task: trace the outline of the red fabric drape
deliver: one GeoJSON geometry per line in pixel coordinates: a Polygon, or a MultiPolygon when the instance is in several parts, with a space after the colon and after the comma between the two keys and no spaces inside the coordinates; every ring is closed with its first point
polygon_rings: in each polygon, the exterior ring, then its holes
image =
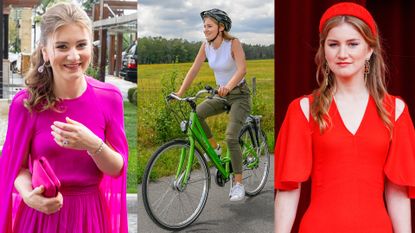
{"type": "MultiPolygon", "coordinates": [[[[314,56],[318,48],[318,25],[321,16],[328,7],[340,1],[336,0],[312,0],[304,1],[298,0],[294,1],[276,0],[275,5],[276,9],[275,16],[275,57],[275,134],[277,135],[289,103],[297,97],[310,93],[316,86],[314,56]]],[[[378,25],[383,41],[387,64],[389,68],[388,83],[388,89],[391,94],[401,96],[407,102],[413,121],[415,120],[415,79],[412,71],[415,66],[415,22],[415,2],[402,0],[388,1],[364,0],[351,1],[365,6],[372,14],[378,25]]],[[[310,183],[306,182],[303,186],[296,220],[292,232],[298,232],[298,225],[304,212],[308,206],[310,193],[310,183]]],[[[413,211],[412,223],[415,230],[415,212],[413,211]]],[[[412,200],[413,208],[415,211],[415,203],[412,200]]]]}

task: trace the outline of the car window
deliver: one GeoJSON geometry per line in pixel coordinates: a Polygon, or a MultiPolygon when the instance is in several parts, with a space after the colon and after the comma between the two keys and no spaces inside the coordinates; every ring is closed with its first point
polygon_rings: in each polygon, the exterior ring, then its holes
{"type": "Polygon", "coordinates": [[[137,45],[133,45],[128,52],[128,54],[135,54],[136,48],[135,50],[136,46],[137,45]]]}

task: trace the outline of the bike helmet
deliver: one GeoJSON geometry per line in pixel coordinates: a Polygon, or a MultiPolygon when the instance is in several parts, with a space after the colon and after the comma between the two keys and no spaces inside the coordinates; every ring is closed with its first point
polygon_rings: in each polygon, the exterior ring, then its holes
{"type": "Polygon", "coordinates": [[[232,22],[227,13],[219,9],[214,8],[206,11],[202,11],[200,14],[201,18],[203,19],[208,16],[214,19],[219,23],[223,23],[223,24],[225,28],[223,29],[226,31],[230,31],[232,24],[232,22]]]}

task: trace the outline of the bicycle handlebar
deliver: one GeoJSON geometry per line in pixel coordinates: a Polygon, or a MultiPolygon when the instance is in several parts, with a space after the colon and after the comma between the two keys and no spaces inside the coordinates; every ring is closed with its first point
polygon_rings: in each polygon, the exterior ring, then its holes
{"type": "Polygon", "coordinates": [[[219,93],[218,92],[217,90],[207,85],[205,88],[197,92],[195,96],[188,97],[182,98],[178,96],[174,93],[170,93],[166,98],[167,102],[173,99],[180,101],[184,101],[188,102],[189,101],[193,101],[197,99],[202,95],[207,93],[211,95],[207,97],[209,98],[213,98],[221,100],[226,102],[228,101],[224,98],[218,96],[214,96],[219,93]]]}

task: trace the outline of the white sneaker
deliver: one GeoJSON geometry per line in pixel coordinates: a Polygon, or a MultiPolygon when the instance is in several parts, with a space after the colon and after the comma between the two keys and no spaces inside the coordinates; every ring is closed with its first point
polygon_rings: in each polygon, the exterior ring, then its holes
{"type": "Polygon", "coordinates": [[[245,195],[245,190],[243,184],[237,183],[231,188],[230,192],[229,197],[230,195],[230,201],[240,201],[244,199],[245,195]]]}
{"type": "MultiPolygon", "coordinates": [[[[222,149],[220,145],[218,143],[217,146],[214,150],[219,157],[220,157],[222,153],[222,149]]],[[[208,160],[209,162],[209,158],[207,154],[205,152],[203,155],[207,162],[208,160]]]]}

